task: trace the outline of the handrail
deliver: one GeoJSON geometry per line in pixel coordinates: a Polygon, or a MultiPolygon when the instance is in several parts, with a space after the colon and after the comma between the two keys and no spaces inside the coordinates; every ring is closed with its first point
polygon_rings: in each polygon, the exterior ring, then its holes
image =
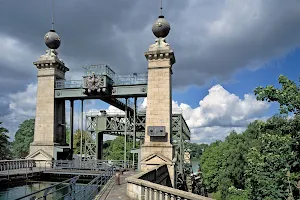
{"type": "Polygon", "coordinates": [[[80,175],[64,181],[57,183],[45,188],[27,195],[17,198],[17,200],[25,199],[25,198],[29,197],[37,199],[46,199],[51,195],[53,195],[65,188],[67,187],[69,188],[68,192],[56,198],[61,199],[63,199],[67,196],[72,198],[70,199],[81,199],[88,200],[93,198],[97,195],[99,187],[99,185],[102,190],[101,186],[105,184],[110,179],[111,179],[115,172],[115,168],[112,166],[106,168],[104,173],[100,175],[97,176],[81,189],[77,190],[76,185],[77,180],[80,178],[80,175]],[[67,184],[65,183],[69,183],[67,185],[54,190],[53,189],[60,185],[67,184]],[[43,196],[39,197],[35,196],[40,193],[44,192],[43,196]]]}
{"type": "Polygon", "coordinates": [[[142,172],[133,176],[126,178],[127,186],[127,194],[128,196],[133,198],[138,196],[138,197],[146,200],[150,200],[153,199],[153,196],[158,196],[158,200],[162,200],[166,198],[180,199],[199,200],[213,200],[210,198],[206,197],[195,194],[177,189],[163,185],[152,182],[144,179],[147,178],[147,174],[152,173],[153,173],[154,170],[158,170],[165,165],[161,165],[159,166],[146,172],[142,172]]]}
{"type": "Polygon", "coordinates": [[[80,178],[78,177],[80,176],[77,176],[66,180],[59,183],[57,183],[48,187],[44,188],[40,190],[26,195],[16,199],[17,200],[23,199],[27,197],[30,197],[31,196],[39,193],[53,188],[64,183],[69,182],[75,178],[76,179],[80,178]]]}

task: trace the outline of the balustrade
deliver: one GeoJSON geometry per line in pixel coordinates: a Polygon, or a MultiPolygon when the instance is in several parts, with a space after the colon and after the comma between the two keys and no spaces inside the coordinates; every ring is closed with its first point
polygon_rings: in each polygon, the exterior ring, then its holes
{"type": "Polygon", "coordinates": [[[31,168],[36,167],[36,161],[34,160],[29,160],[21,159],[19,160],[1,160],[0,163],[0,171],[12,170],[16,169],[31,168]]]}
{"type": "Polygon", "coordinates": [[[142,172],[136,175],[130,177],[126,179],[127,183],[127,194],[130,198],[134,199],[143,200],[213,200],[210,198],[206,197],[187,192],[163,185],[155,183],[153,176],[155,179],[159,179],[159,177],[153,175],[164,175],[163,171],[167,168],[163,165],[146,172],[142,172]]]}

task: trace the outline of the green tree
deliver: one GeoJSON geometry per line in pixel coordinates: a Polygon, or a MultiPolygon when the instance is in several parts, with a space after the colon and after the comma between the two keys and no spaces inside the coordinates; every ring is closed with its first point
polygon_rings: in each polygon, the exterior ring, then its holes
{"type": "Polygon", "coordinates": [[[246,172],[246,183],[251,199],[259,200],[260,199],[268,199],[273,200],[286,199],[289,194],[289,185],[287,177],[287,173],[289,169],[289,164],[295,159],[295,155],[292,151],[290,147],[291,147],[292,139],[290,135],[281,136],[276,134],[271,134],[267,133],[260,136],[259,144],[255,147],[251,148],[247,156],[248,164],[246,172]]]}
{"type": "Polygon", "coordinates": [[[255,95],[257,96],[257,100],[259,100],[271,102],[278,102],[280,105],[280,113],[282,114],[286,114],[289,112],[296,113],[294,114],[299,114],[300,112],[300,87],[294,82],[288,79],[286,76],[280,75],[278,80],[282,87],[281,89],[276,89],[274,86],[258,87],[254,90],[255,95]]]}
{"type": "MultiPolygon", "coordinates": [[[[78,154],[80,153],[81,143],[81,130],[79,129],[78,128],[75,132],[74,136],[73,141],[74,154],[78,154]]],[[[87,131],[83,131],[82,144],[82,153],[84,153],[85,145],[87,143],[94,142],[92,137],[91,136],[87,131]]]]}
{"type": "MultiPolygon", "coordinates": [[[[104,150],[103,157],[104,155],[104,159],[113,160],[124,160],[124,137],[122,136],[118,136],[113,140],[105,141],[103,145],[104,150]]],[[[131,139],[128,139],[126,143],[126,152],[127,156],[125,157],[129,160],[132,160],[132,156],[131,152],[130,152],[133,146],[133,143],[131,139]]],[[[139,143],[136,143],[136,148],[139,148],[139,143]]]]}
{"type": "Polygon", "coordinates": [[[17,131],[15,135],[15,140],[13,143],[13,152],[15,157],[17,158],[21,158],[26,157],[29,153],[29,151],[30,143],[33,142],[34,132],[34,128],[35,120],[33,119],[27,119],[29,120],[25,120],[21,125],[20,123],[19,128],[17,131]]]}
{"type": "Polygon", "coordinates": [[[66,143],[69,144],[70,144],[70,135],[71,129],[70,131],[70,127],[67,123],[66,128],[66,143]]]}
{"type": "MultiPolygon", "coordinates": [[[[0,127],[0,160],[10,159],[11,155],[10,149],[10,145],[9,140],[8,142],[9,136],[6,134],[8,134],[8,130],[5,128],[1,126],[0,127]]],[[[0,122],[0,126],[2,123],[3,122],[0,122]]]]}
{"type": "Polygon", "coordinates": [[[224,173],[225,169],[222,168],[224,160],[223,149],[224,151],[224,143],[220,141],[215,141],[217,142],[211,143],[211,144],[203,153],[200,161],[201,171],[203,174],[203,178],[204,184],[208,187],[208,191],[211,192],[216,192],[219,186],[219,179],[224,173]]]}
{"type": "Polygon", "coordinates": [[[197,159],[201,159],[200,158],[203,152],[208,146],[208,144],[204,144],[192,143],[187,143],[187,144],[186,148],[190,149],[190,156],[193,160],[193,158],[197,159]]]}

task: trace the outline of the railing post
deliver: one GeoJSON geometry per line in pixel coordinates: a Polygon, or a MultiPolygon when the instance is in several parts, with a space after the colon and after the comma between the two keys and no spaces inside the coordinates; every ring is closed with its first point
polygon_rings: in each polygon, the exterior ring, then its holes
{"type": "Polygon", "coordinates": [[[151,188],[149,188],[149,200],[153,200],[153,189],[151,188]]]}
{"type": "Polygon", "coordinates": [[[7,166],[8,170],[7,169],[8,173],[8,181],[9,179],[9,163],[7,163],[7,166]]]}
{"type": "Polygon", "coordinates": [[[153,193],[154,197],[153,199],[155,200],[159,200],[157,198],[158,193],[156,189],[155,188],[153,193]]]}
{"type": "Polygon", "coordinates": [[[159,191],[159,200],[163,200],[163,192],[161,191],[159,191]]]}
{"type": "Polygon", "coordinates": [[[175,200],[175,197],[172,193],[171,196],[170,200],[171,198],[171,200],[175,200]]]}
{"type": "Polygon", "coordinates": [[[43,196],[43,200],[47,200],[47,196],[49,192],[54,188],[53,187],[46,189],[44,192],[43,196]]]}
{"type": "Polygon", "coordinates": [[[167,193],[165,193],[165,200],[169,200],[169,194],[167,193]]]}
{"type": "Polygon", "coordinates": [[[145,187],[145,200],[149,200],[149,192],[147,187],[145,187]]]}

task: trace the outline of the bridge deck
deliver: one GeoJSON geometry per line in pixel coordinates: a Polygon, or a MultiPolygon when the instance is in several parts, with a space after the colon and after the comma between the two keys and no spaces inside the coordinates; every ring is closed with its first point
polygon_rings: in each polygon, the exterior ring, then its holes
{"type": "Polygon", "coordinates": [[[125,171],[120,177],[120,185],[116,185],[115,180],[112,180],[107,187],[107,188],[103,194],[99,197],[94,199],[101,200],[130,200],[130,198],[126,195],[127,187],[125,179],[128,177],[133,175],[137,173],[138,172],[130,171],[125,171]]]}
{"type": "Polygon", "coordinates": [[[89,170],[69,169],[59,169],[47,168],[33,167],[32,169],[28,168],[19,169],[9,170],[0,171],[0,182],[3,181],[7,181],[13,179],[25,178],[34,177],[40,175],[40,173],[49,174],[55,174],[68,175],[79,176],[77,175],[86,176],[98,176],[105,173],[104,171],[98,170],[89,170]]]}
{"type": "Polygon", "coordinates": [[[49,173],[52,174],[64,174],[78,176],[76,175],[91,176],[97,176],[105,173],[104,171],[92,170],[77,170],[61,169],[57,169],[52,170],[48,170],[43,172],[45,174],[49,173]]]}

